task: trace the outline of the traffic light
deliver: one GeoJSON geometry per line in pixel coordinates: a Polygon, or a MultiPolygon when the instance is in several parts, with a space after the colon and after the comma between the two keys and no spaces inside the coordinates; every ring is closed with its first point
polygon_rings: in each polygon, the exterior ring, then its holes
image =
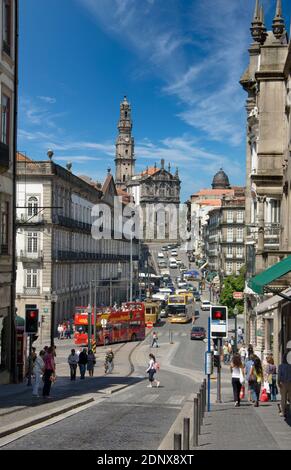
{"type": "Polygon", "coordinates": [[[218,306],[216,307],[212,306],[211,311],[211,318],[212,322],[226,322],[227,318],[227,307],[223,306],[218,306]]]}
{"type": "Polygon", "coordinates": [[[37,309],[26,308],[25,315],[25,332],[31,334],[29,333],[34,334],[38,332],[38,324],[39,310],[37,309]]]}

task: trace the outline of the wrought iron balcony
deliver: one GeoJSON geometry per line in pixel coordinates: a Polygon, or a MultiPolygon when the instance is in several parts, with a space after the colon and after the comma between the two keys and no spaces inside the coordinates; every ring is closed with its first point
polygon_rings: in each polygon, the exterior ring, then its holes
{"type": "Polygon", "coordinates": [[[40,288],[38,287],[24,287],[24,295],[29,296],[36,296],[40,295],[40,288]]]}

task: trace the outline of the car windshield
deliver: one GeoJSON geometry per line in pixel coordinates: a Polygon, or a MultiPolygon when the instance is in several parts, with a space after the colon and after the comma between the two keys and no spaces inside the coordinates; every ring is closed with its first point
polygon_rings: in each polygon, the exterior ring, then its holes
{"type": "Polygon", "coordinates": [[[194,332],[200,332],[204,331],[204,328],[202,327],[193,327],[192,330],[194,332]]]}

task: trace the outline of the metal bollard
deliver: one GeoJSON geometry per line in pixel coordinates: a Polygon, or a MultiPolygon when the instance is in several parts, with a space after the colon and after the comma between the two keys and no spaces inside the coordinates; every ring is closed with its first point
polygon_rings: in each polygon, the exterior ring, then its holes
{"type": "Polygon", "coordinates": [[[201,397],[200,393],[201,392],[197,393],[198,405],[198,412],[197,416],[198,424],[198,433],[200,436],[201,432],[201,423],[200,416],[201,410],[200,412],[201,406],[201,397]]]}
{"type": "Polygon", "coordinates": [[[174,433],[174,450],[181,450],[182,446],[181,448],[181,433],[174,433]]]}
{"type": "Polygon", "coordinates": [[[204,407],[203,403],[204,399],[203,387],[201,386],[199,391],[201,399],[200,404],[200,426],[202,426],[203,422],[203,405],[204,407]]]}
{"type": "Polygon", "coordinates": [[[193,445],[194,447],[198,447],[198,436],[199,432],[198,425],[198,398],[194,398],[193,409],[193,445]]]}
{"type": "Polygon", "coordinates": [[[183,423],[183,450],[189,450],[190,446],[190,418],[184,418],[183,423]]]}
{"type": "Polygon", "coordinates": [[[205,378],[203,382],[204,384],[204,415],[205,415],[207,404],[207,381],[205,378]]]}

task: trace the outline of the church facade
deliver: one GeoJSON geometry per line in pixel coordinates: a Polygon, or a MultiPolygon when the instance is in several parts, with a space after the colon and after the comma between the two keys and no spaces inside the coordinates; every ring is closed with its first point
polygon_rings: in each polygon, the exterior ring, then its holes
{"type": "Polygon", "coordinates": [[[165,159],[161,160],[160,168],[156,165],[145,170],[140,173],[135,173],[135,166],[134,139],[132,135],[132,129],[131,106],[125,96],[123,101],[120,105],[120,117],[118,123],[118,129],[119,133],[116,142],[115,173],[115,180],[118,190],[126,191],[131,197],[136,205],[140,207],[143,221],[141,227],[143,228],[142,235],[143,240],[147,242],[158,241],[163,242],[169,240],[174,241],[178,241],[178,232],[176,235],[174,230],[169,229],[175,225],[178,225],[178,217],[180,201],[180,190],[181,182],[179,176],[178,167],[173,174],[170,164],[165,169],[165,159]],[[177,223],[175,223],[177,216],[177,223]]]}

